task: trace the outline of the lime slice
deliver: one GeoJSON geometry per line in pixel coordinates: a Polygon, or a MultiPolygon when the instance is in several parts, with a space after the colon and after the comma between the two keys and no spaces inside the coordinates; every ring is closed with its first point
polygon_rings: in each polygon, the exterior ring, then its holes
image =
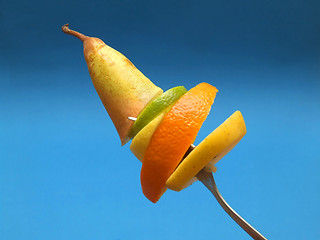
{"type": "Polygon", "coordinates": [[[182,86],[178,86],[170,89],[163,93],[163,94],[156,98],[148,104],[147,105],[138,116],[137,119],[133,125],[131,131],[129,135],[130,138],[134,138],[139,131],[143,128],[151,121],[155,118],[163,111],[168,107],[174,104],[181,96],[187,92],[186,88],[182,86]]]}

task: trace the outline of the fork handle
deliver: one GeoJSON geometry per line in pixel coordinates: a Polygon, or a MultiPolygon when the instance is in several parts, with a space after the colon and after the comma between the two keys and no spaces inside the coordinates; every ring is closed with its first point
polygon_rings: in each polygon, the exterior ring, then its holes
{"type": "Polygon", "coordinates": [[[215,183],[215,181],[211,172],[207,172],[206,170],[202,169],[196,176],[207,188],[214,196],[219,203],[222,207],[237,224],[250,235],[253,239],[258,240],[267,240],[266,238],[255,229],[248,223],[238,214],[231,208],[221,195],[215,183]]]}

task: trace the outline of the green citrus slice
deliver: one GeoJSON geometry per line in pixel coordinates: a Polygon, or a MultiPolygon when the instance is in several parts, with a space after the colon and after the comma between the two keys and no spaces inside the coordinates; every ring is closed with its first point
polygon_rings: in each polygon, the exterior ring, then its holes
{"type": "Polygon", "coordinates": [[[148,104],[147,105],[138,116],[135,122],[132,127],[131,131],[129,135],[130,138],[134,138],[140,130],[144,128],[147,124],[160,114],[163,111],[168,107],[175,103],[181,96],[187,92],[186,88],[182,86],[178,86],[170,89],[163,93],[163,94],[156,98],[148,104]]]}

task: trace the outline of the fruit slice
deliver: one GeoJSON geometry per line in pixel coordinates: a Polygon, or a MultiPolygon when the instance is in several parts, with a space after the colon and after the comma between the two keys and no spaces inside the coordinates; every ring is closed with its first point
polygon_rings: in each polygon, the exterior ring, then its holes
{"type": "Polygon", "coordinates": [[[93,84],[100,98],[117,130],[123,146],[129,139],[128,135],[133,123],[128,117],[138,117],[139,113],[143,110],[148,103],[164,92],[160,88],[156,86],[146,77],[123,55],[119,52],[108,46],[101,39],[86,36],[78,32],[69,29],[68,24],[67,24],[62,27],[63,32],[74,36],[78,38],[83,42],[84,50],[84,55],[93,84]]]}
{"type": "Polygon", "coordinates": [[[186,88],[182,86],[178,86],[170,89],[165,92],[161,95],[159,96],[149,103],[139,115],[137,119],[134,123],[132,127],[131,131],[128,138],[132,138],[144,127],[153,119],[157,116],[165,109],[169,106],[175,103],[181,96],[187,92],[186,88]]]}
{"type": "Polygon", "coordinates": [[[143,193],[148,199],[154,203],[157,202],[166,189],[166,182],[181,160],[192,142],[193,143],[200,128],[203,122],[206,118],[210,110],[217,92],[217,89],[209,84],[205,83],[201,83],[184,94],[176,103],[164,117],[162,121],[155,131],[151,139],[144,156],[141,172],[141,182],[143,193]]]}
{"type": "Polygon", "coordinates": [[[130,149],[135,156],[142,162],[147,148],[149,144],[151,138],[154,132],[162,120],[166,113],[167,112],[162,112],[160,115],[155,118],[142,129],[133,139],[130,146],[130,149]]]}
{"type": "Polygon", "coordinates": [[[215,164],[233,148],[241,139],[246,133],[246,128],[244,120],[240,111],[236,111],[224,122],[203,140],[181,163],[168,179],[165,185],[172,190],[179,191],[186,187],[195,175],[203,168],[208,164],[213,165],[215,164]]]}

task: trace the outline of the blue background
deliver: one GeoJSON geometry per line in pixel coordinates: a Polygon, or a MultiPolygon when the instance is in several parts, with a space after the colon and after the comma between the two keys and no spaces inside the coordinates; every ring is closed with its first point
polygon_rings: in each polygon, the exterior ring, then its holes
{"type": "Polygon", "coordinates": [[[83,56],[81,41],[61,33],[60,27],[69,21],[71,28],[101,39],[124,54],[147,76],[156,84],[165,90],[183,84],[189,89],[200,82],[207,82],[217,87],[219,91],[211,112],[199,133],[196,143],[200,141],[237,109],[243,113],[247,126],[247,134],[236,148],[217,164],[216,182],[223,196],[234,209],[269,239],[320,239],[319,121],[320,115],[320,2],[315,0],[271,1],[120,1],[67,1],[36,1],[1,0],[0,8],[0,239],[115,239],[251,239],[226,214],[207,190],[198,182],[180,193],[168,191],[157,204],[152,204],[141,193],[139,176],[141,164],[131,153],[128,145],[121,147],[117,134],[92,85],[83,56]]]}

